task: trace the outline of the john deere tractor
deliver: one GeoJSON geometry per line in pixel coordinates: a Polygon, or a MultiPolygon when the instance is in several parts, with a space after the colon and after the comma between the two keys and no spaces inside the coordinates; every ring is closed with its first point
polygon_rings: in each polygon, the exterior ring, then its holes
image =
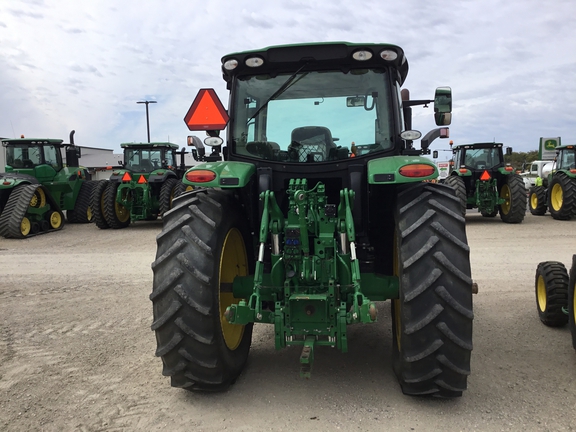
{"type": "Polygon", "coordinates": [[[224,390],[236,380],[247,363],[254,323],[274,326],[274,347],[300,347],[300,376],[310,378],[315,356],[327,354],[326,346],[345,352],[349,349],[349,325],[376,323],[381,301],[391,300],[392,319],[391,356],[403,392],[411,395],[460,396],[466,388],[472,347],[472,282],[464,219],[459,210],[460,202],[449,186],[426,182],[437,177],[438,171],[430,159],[423,157],[433,139],[449,135],[446,127],[435,128],[422,138],[419,150],[412,143],[422,135],[411,128],[411,107],[433,103],[436,124],[443,127],[451,122],[451,88],[437,88],[434,100],[410,100],[408,90],[401,89],[409,68],[403,49],[394,45],[339,42],[280,46],[226,55],[222,59],[223,76],[230,94],[229,107],[226,111],[213,89],[201,89],[184,119],[190,130],[206,130],[204,144],[224,153],[224,160],[202,163],[186,171],[183,182],[196,188],[174,199],[173,208],[163,215],[163,230],[157,237],[157,254],[153,265],[153,325],[157,342],[156,355],[162,358],[164,373],[175,387],[203,391],[224,390]],[[227,127],[226,140],[218,132],[227,127]]]}
{"type": "Polygon", "coordinates": [[[559,220],[568,220],[576,217],[576,145],[557,146],[556,150],[557,154],[554,160],[544,167],[543,173],[547,174],[545,178],[541,179],[542,183],[530,189],[530,194],[529,205],[531,213],[535,215],[544,215],[548,209],[553,218],[559,220]]]}
{"type": "MultiPolygon", "coordinates": [[[[453,187],[461,203],[460,210],[464,216],[467,209],[478,208],[483,217],[495,217],[499,212],[501,220],[507,223],[521,223],[525,216],[527,201],[525,186],[521,176],[515,174],[512,166],[505,163],[501,143],[478,143],[453,146],[453,168],[450,176],[445,179],[445,183],[453,187]]],[[[509,146],[506,151],[511,154],[512,150],[509,146]]]]}
{"type": "Polygon", "coordinates": [[[74,130],[70,134],[70,143],[65,144],[59,139],[30,138],[8,139],[2,140],[2,146],[6,148],[6,172],[0,174],[0,235],[9,238],[24,238],[61,229],[64,223],[63,210],[67,211],[67,220],[72,223],[89,223],[92,217],[89,206],[91,192],[94,182],[87,180],[88,172],[79,166],[80,149],[74,145],[74,130]],[[64,166],[61,150],[66,150],[66,166],[64,166]]]}
{"type": "Polygon", "coordinates": [[[109,179],[98,182],[92,191],[91,206],[95,223],[101,229],[111,228],[116,229],[127,227],[131,221],[146,220],[154,220],[170,208],[174,197],[182,190],[181,180],[184,170],[184,152],[177,152],[178,145],[166,142],[154,142],[150,143],[124,143],[120,145],[124,150],[124,160],[121,164],[122,168],[113,171],[109,179]],[[181,164],[177,165],[177,154],[181,154],[181,164]]]}

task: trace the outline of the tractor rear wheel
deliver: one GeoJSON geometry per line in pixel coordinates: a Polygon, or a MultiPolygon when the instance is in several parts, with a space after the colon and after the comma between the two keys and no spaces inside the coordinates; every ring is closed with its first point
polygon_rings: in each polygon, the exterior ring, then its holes
{"type": "Polygon", "coordinates": [[[563,220],[568,220],[576,216],[576,181],[562,172],[557,172],[552,179],[549,186],[549,199],[548,206],[551,214],[554,219],[563,220]]]}
{"type": "Polygon", "coordinates": [[[117,201],[117,190],[121,183],[113,182],[109,182],[103,196],[105,218],[109,226],[114,229],[120,229],[129,226],[130,222],[130,210],[117,201]]]}
{"type": "Polygon", "coordinates": [[[576,351],[576,255],[573,255],[571,269],[569,274],[568,295],[568,306],[569,326],[571,334],[572,342],[574,348],[576,351]]]}
{"type": "Polygon", "coordinates": [[[546,200],[546,189],[542,186],[535,186],[530,189],[529,202],[529,208],[532,215],[544,215],[547,209],[546,200]]]}
{"type": "Polygon", "coordinates": [[[171,385],[193,391],[221,391],[232,385],[244,368],[249,354],[253,325],[230,325],[224,316],[227,307],[241,299],[235,299],[229,289],[235,277],[248,275],[253,266],[251,254],[247,254],[246,248],[250,243],[250,237],[242,211],[231,192],[204,189],[188,193],[174,200],[174,208],[164,215],[162,232],[157,236],[157,255],[152,267],[154,274],[152,295],[154,320],[152,326],[156,334],[157,346],[156,356],[161,357],[163,362],[163,375],[171,377],[171,385]]]}
{"type": "Polygon", "coordinates": [[[91,193],[90,207],[93,220],[97,227],[101,229],[106,229],[110,227],[105,217],[104,208],[104,194],[109,182],[106,180],[96,181],[91,193]]]}
{"type": "Polygon", "coordinates": [[[535,287],[536,301],[538,312],[540,319],[545,325],[554,327],[563,326],[568,322],[568,317],[563,310],[568,304],[568,285],[569,279],[567,271],[565,267],[561,262],[553,261],[546,261],[538,264],[535,277],[535,287]]]}
{"type": "Polygon", "coordinates": [[[470,362],[472,346],[472,284],[469,254],[465,229],[465,219],[460,214],[460,199],[455,196],[452,188],[441,184],[415,183],[400,188],[396,206],[395,266],[400,285],[400,298],[392,301],[393,343],[394,369],[404,393],[410,395],[430,395],[449,398],[460,396],[467,386],[467,377],[470,373],[470,362]]]}
{"type": "Polygon", "coordinates": [[[172,206],[172,202],[174,198],[178,194],[179,182],[176,178],[169,178],[162,184],[160,192],[159,201],[159,210],[160,214],[167,212],[172,206]]]}
{"type": "Polygon", "coordinates": [[[69,223],[90,223],[92,220],[92,213],[90,205],[92,192],[96,182],[92,181],[84,181],[81,186],[73,210],[67,211],[67,218],[69,223]]]}
{"type": "Polygon", "coordinates": [[[525,217],[527,201],[525,186],[522,177],[516,174],[509,174],[507,177],[506,182],[501,188],[499,197],[505,200],[500,206],[500,215],[503,222],[510,223],[521,223],[525,217]]]}
{"type": "Polygon", "coordinates": [[[466,189],[464,181],[461,177],[453,175],[446,178],[445,183],[450,186],[455,190],[456,197],[458,197],[460,201],[460,208],[461,214],[465,215],[466,213],[467,196],[466,189]]]}

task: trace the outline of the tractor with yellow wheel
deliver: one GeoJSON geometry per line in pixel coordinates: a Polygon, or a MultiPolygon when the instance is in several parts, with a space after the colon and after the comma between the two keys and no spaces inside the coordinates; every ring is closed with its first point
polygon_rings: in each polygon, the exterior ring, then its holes
{"type": "Polygon", "coordinates": [[[301,350],[299,365],[301,377],[311,378],[315,358],[328,354],[328,347],[344,353],[352,348],[350,326],[374,324],[379,318],[377,302],[390,301],[392,313],[389,356],[403,393],[451,398],[460,396],[467,386],[472,346],[472,281],[464,218],[459,211],[460,203],[451,187],[427,181],[439,176],[435,164],[425,156],[433,139],[448,137],[452,102],[450,87],[437,87],[434,99],[411,99],[408,90],[402,88],[409,67],[403,49],[392,44],[332,42],[278,46],[229,54],[222,58],[221,69],[230,97],[227,111],[213,89],[201,89],[184,118],[189,130],[208,132],[201,145],[211,147],[210,159],[187,170],[182,181],[194,189],[175,198],[171,209],[164,213],[162,233],[158,234],[152,293],[156,355],[162,359],[163,375],[170,377],[172,386],[194,391],[222,391],[235,382],[247,364],[254,324],[273,326],[270,343],[278,350],[293,346],[301,350]],[[433,103],[437,128],[423,135],[412,127],[412,108],[433,103]],[[219,135],[226,128],[226,140],[219,135]]]}
{"type": "Polygon", "coordinates": [[[65,144],[59,139],[29,138],[7,139],[2,140],[2,145],[6,150],[6,161],[5,172],[0,174],[0,235],[7,238],[24,238],[61,229],[65,222],[63,210],[69,223],[91,223],[90,196],[95,183],[89,180],[87,170],[79,166],[80,149],[74,145],[73,130],[70,134],[70,143],[65,144]],[[63,161],[62,150],[66,152],[66,165],[63,161]]]}
{"type": "Polygon", "coordinates": [[[535,282],[536,305],[541,322],[546,325],[552,327],[561,327],[568,324],[570,329],[573,347],[576,349],[576,255],[573,255],[571,268],[569,273],[563,263],[556,261],[548,261],[539,263],[536,271],[535,282]]]}
{"type": "MultiPolygon", "coordinates": [[[[509,223],[521,223],[525,216],[527,201],[525,187],[521,176],[515,174],[512,166],[504,162],[503,143],[476,143],[453,146],[453,166],[451,174],[445,179],[445,184],[452,186],[460,200],[462,214],[466,215],[466,210],[476,208],[485,217],[494,217],[499,214],[502,221],[509,223]]],[[[509,146],[506,154],[511,154],[512,150],[509,146]]]]}

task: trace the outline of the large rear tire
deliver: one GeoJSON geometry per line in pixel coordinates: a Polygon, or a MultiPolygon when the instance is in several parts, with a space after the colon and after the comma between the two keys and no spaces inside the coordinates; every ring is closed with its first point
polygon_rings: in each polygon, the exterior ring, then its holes
{"type": "Polygon", "coordinates": [[[470,362],[472,346],[472,281],[464,218],[460,212],[460,200],[454,194],[452,188],[439,184],[415,183],[400,188],[396,206],[396,226],[395,265],[400,285],[400,298],[392,302],[394,369],[404,393],[410,395],[430,395],[447,398],[460,396],[467,386],[467,377],[470,373],[470,362]]]}
{"type": "Polygon", "coordinates": [[[445,183],[453,188],[455,192],[456,197],[460,200],[460,206],[461,214],[465,216],[466,212],[467,200],[467,196],[466,189],[464,181],[460,176],[453,175],[446,178],[445,183]]]}
{"type": "MultiPolygon", "coordinates": [[[[109,182],[103,196],[105,218],[109,226],[114,229],[121,229],[130,225],[130,210],[122,204],[117,201],[117,191],[121,183],[113,182],[109,182]]],[[[128,189],[124,190],[128,193],[128,189]]]]}
{"type": "Polygon", "coordinates": [[[84,181],[81,186],[73,210],[67,211],[67,220],[71,223],[91,223],[93,217],[90,204],[92,192],[96,183],[95,181],[84,181]]]}
{"type": "Polygon", "coordinates": [[[96,181],[91,194],[91,200],[90,207],[92,215],[93,220],[96,226],[101,229],[107,229],[110,227],[105,217],[104,208],[104,194],[109,182],[106,180],[96,181]]]}
{"type": "Polygon", "coordinates": [[[571,269],[569,274],[568,295],[568,306],[569,326],[571,334],[573,348],[576,350],[576,255],[573,255],[571,269]]]}
{"type": "Polygon", "coordinates": [[[509,174],[506,179],[506,183],[501,187],[500,194],[500,198],[505,199],[504,203],[500,205],[500,212],[501,220],[507,223],[521,223],[525,216],[527,204],[527,200],[525,186],[522,177],[516,174],[509,174]]]}
{"type": "Polygon", "coordinates": [[[248,275],[252,265],[251,255],[246,253],[246,246],[250,244],[250,237],[246,228],[242,210],[231,192],[202,189],[188,193],[174,200],[174,208],[164,215],[162,232],[157,237],[157,255],[152,267],[154,273],[152,299],[154,318],[152,329],[156,332],[157,346],[156,356],[163,358],[163,375],[171,377],[171,385],[189,390],[212,391],[225,390],[238,378],[246,363],[251,342],[252,323],[244,326],[229,324],[224,317],[224,312],[229,305],[240,300],[233,297],[222,285],[230,286],[236,276],[248,275]]]}
{"type": "Polygon", "coordinates": [[[530,188],[529,197],[529,208],[532,215],[543,215],[547,212],[546,197],[546,189],[542,186],[535,186],[530,188]]]}
{"type": "Polygon", "coordinates": [[[568,304],[568,285],[569,277],[565,266],[561,262],[553,261],[546,261],[538,264],[535,277],[535,290],[537,307],[540,320],[547,326],[555,327],[564,326],[568,321],[568,317],[563,310],[568,304]]]}
{"type": "Polygon", "coordinates": [[[159,210],[160,214],[164,213],[171,209],[173,200],[178,194],[179,188],[179,181],[174,178],[169,178],[162,184],[160,192],[159,201],[159,210]]]}
{"type": "Polygon", "coordinates": [[[548,203],[549,211],[554,219],[563,220],[568,220],[576,216],[576,180],[571,178],[562,172],[557,172],[550,182],[548,193],[549,202],[548,203]]]}

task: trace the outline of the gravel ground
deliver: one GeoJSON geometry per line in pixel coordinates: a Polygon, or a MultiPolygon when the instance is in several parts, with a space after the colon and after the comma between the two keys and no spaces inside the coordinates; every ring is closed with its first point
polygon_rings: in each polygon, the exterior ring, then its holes
{"type": "Polygon", "coordinates": [[[550,216],[536,217],[527,214],[523,224],[510,225],[469,212],[467,216],[467,231],[471,252],[473,278],[479,284],[479,292],[474,298],[475,318],[472,371],[464,397],[454,400],[435,400],[403,396],[391,368],[391,324],[388,304],[381,304],[378,324],[351,326],[349,332],[349,353],[343,354],[325,347],[317,347],[312,380],[299,379],[299,350],[295,347],[275,352],[271,326],[256,325],[248,367],[228,392],[217,394],[194,394],[170,387],[169,380],[161,375],[161,360],[153,356],[157,345],[151,328],[152,305],[148,298],[152,283],[151,263],[156,253],[155,236],[161,231],[161,222],[140,222],[122,230],[98,230],[94,225],[68,225],[61,231],[24,240],[0,240],[0,430],[19,431],[189,430],[200,431],[384,430],[393,431],[576,431],[576,354],[572,347],[568,328],[547,328],[538,320],[534,292],[534,275],[538,261],[558,260],[569,266],[576,249],[576,221],[554,221],[550,216]]]}

